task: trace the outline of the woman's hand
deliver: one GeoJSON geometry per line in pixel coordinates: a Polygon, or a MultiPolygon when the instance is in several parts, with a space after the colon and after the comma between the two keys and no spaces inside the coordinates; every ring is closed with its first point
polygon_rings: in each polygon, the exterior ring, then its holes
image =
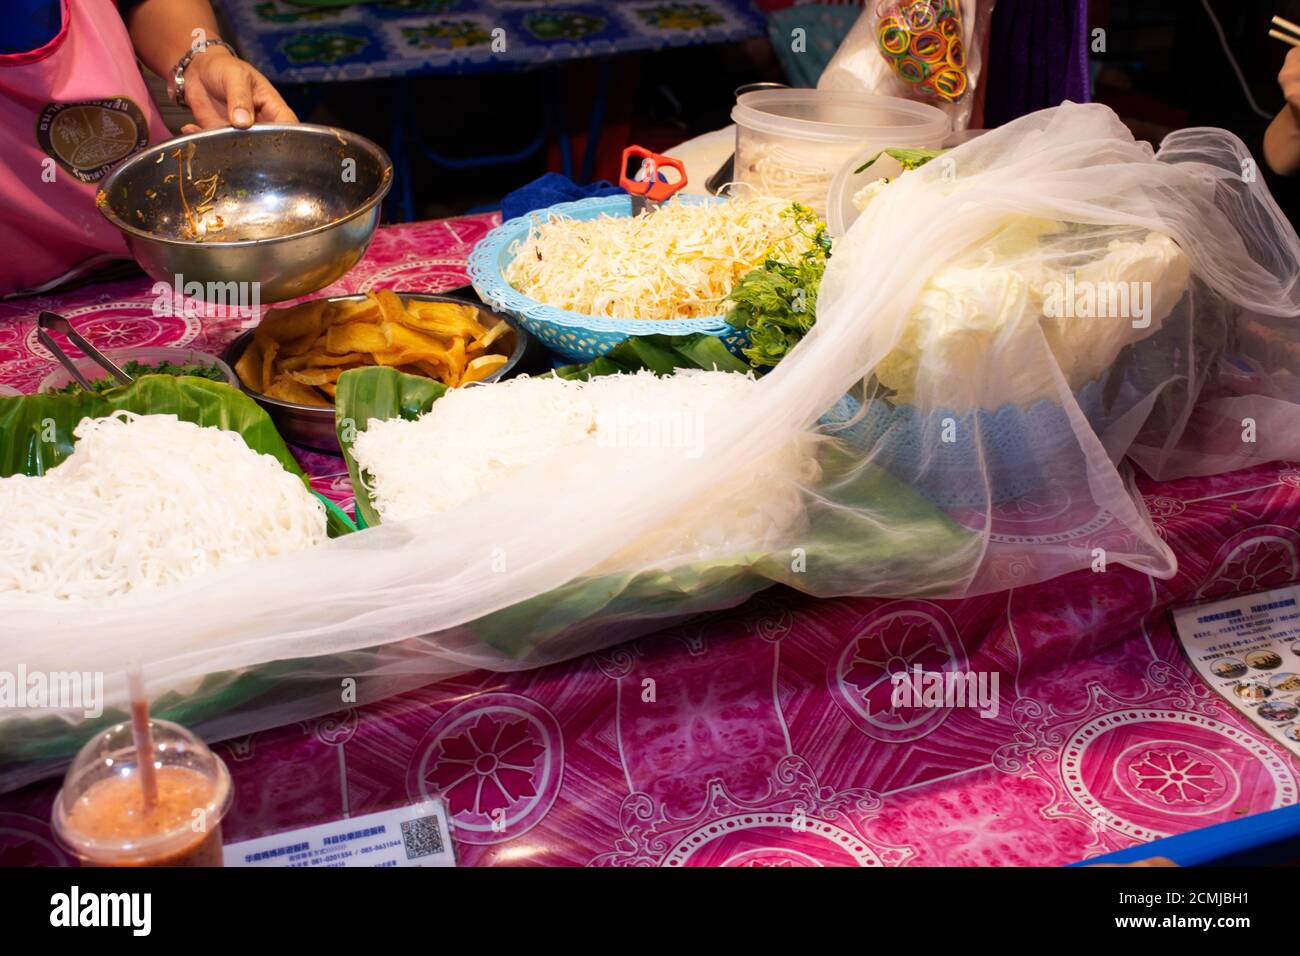
{"type": "Polygon", "coordinates": [[[1266,131],[1264,138],[1264,154],[1267,164],[1279,175],[1290,176],[1300,172],[1300,47],[1290,49],[1278,77],[1278,83],[1287,104],[1274,119],[1266,131]]]}
{"type": "MultiPolygon", "coordinates": [[[[187,133],[228,125],[246,129],[255,122],[297,122],[297,117],[266,78],[223,46],[208,46],[191,58],[184,75],[185,100],[194,113],[196,124],[187,124],[181,132],[187,133]]],[[[139,59],[155,73],[170,80],[181,57],[205,40],[219,36],[219,28],[209,0],[119,0],[119,7],[139,59]]]]}
{"type": "Polygon", "coordinates": [[[185,98],[198,124],[186,124],[181,133],[229,125],[245,129],[255,122],[297,122],[297,117],[267,79],[251,65],[235,56],[222,47],[212,46],[194,56],[185,72],[185,98]]]}
{"type": "Polygon", "coordinates": [[[1300,47],[1293,47],[1288,53],[1278,77],[1279,87],[1289,107],[1300,116],[1300,47]]]}

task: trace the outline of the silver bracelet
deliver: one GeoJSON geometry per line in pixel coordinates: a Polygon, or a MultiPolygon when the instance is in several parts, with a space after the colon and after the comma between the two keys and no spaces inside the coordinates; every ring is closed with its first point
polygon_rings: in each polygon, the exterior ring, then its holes
{"type": "Polygon", "coordinates": [[[232,45],[218,38],[205,40],[201,45],[191,47],[176,65],[168,85],[168,91],[172,100],[177,107],[188,108],[184,93],[185,80],[184,73],[194,57],[211,46],[218,46],[223,47],[238,58],[238,53],[232,45]]]}

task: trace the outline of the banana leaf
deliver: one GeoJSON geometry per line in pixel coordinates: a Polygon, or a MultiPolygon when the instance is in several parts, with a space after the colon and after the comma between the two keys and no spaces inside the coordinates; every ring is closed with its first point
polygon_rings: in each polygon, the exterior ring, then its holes
{"type": "MultiPolygon", "coordinates": [[[[300,478],[310,490],[309,480],[292,455],[266,412],[246,394],[224,383],[188,376],[146,375],[125,386],[114,387],[99,393],[43,394],[0,398],[0,478],[20,474],[38,477],[67,458],[74,448],[73,428],[84,418],[103,417],[121,409],[141,414],[174,414],[182,420],[239,433],[252,450],[275,457],[286,470],[300,478]]],[[[331,538],[357,530],[354,524],[336,505],[321,497],[327,509],[327,528],[331,538]]]]}
{"type": "MultiPolygon", "coordinates": [[[[596,631],[632,636],[699,613],[733,606],[777,582],[811,593],[848,593],[857,567],[876,565],[892,567],[901,580],[926,580],[969,545],[972,533],[880,468],[862,468],[856,456],[827,442],[819,454],[823,477],[847,495],[892,513],[889,535],[869,521],[848,522],[837,512],[810,510],[803,559],[793,562],[790,553],[747,553],[674,567],[575,579],[560,588],[480,618],[467,626],[484,642],[520,661],[545,664],[594,649],[596,631]],[[817,563],[819,581],[835,582],[831,588],[810,587],[800,567],[817,563]]],[[[371,419],[418,418],[446,391],[440,384],[388,368],[371,367],[348,371],[339,378],[336,400],[338,436],[356,492],[358,525],[376,525],[380,519],[365,491],[364,477],[351,453],[351,444],[371,419]]],[[[648,369],[665,375],[680,367],[748,372],[748,365],[734,356],[713,336],[634,336],[591,363],[561,367],[550,374],[571,380],[648,369]]]]}
{"type": "Polygon", "coordinates": [[[429,378],[409,375],[390,367],[374,366],[346,371],[338,378],[336,394],[336,431],[354,491],[358,527],[377,526],[381,520],[366,490],[369,485],[368,477],[359,467],[351,452],[351,447],[358,434],[364,432],[372,419],[387,420],[397,418],[414,420],[429,410],[447,390],[446,386],[429,378]]]}
{"type": "Polygon", "coordinates": [[[561,367],[550,374],[567,379],[585,379],[601,375],[633,372],[648,369],[659,375],[670,374],[678,368],[694,368],[742,373],[749,370],[749,366],[730,352],[717,337],[701,334],[684,336],[659,335],[627,338],[605,355],[589,363],[561,367]]]}

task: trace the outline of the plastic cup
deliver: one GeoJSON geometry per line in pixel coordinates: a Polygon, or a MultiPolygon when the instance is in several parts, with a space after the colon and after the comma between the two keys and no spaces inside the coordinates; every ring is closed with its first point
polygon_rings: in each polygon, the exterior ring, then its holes
{"type": "Polygon", "coordinates": [[[96,866],[222,866],[221,823],[232,801],[232,784],[226,765],[197,736],[177,724],[157,719],[149,721],[153,736],[157,799],[147,808],[130,722],[119,723],[96,736],[78,754],[68,771],[53,808],[53,829],[60,843],[85,864],[96,866]]]}

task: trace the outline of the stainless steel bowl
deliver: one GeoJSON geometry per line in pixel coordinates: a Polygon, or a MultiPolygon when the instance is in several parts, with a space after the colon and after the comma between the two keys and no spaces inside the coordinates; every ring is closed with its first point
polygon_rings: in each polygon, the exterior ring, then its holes
{"type": "Polygon", "coordinates": [[[102,214],[124,234],[130,252],[150,277],[168,284],[199,282],[207,299],[219,298],[230,304],[231,295],[251,296],[251,291],[228,283],[258,283],[258,300],[267,304],[312,293],[341,277],[361,258],[379,221],[380,203],[392,183],[392,165],[385,151],[364,137],[323,126],[267,123],[244,130],[225,128],[204,131],[158,144],[128,158],[105,177],[96,201],[102,214]]]}
{"type": "MultiPolygon", "coordinates": [[[[241,381],[238,386],[267,411],[285,441],[337,455],[340,451],[335,426],[335,409],[296,403],[273,398],[247,388],[241,381]]],[[[407,293],[394,290],[402,300],[442,301],[471,306],[495,322],[504,321],[510,324],[512,331],[493,344],[492,353],[509,355],[505,364],[475,385],[492,383],[511,374],[523,358],[529,346],[529,336],[506,316],[472,300],[448,295],[421,293],[407,293]]],[[[249,330],[234,339],[222,353],[223,360],[233,369],[238,363],[256,330],[249,330]]],[[[362,294],[327,298],[327,302],[360,301],[366,297],[362,294]]]]}

